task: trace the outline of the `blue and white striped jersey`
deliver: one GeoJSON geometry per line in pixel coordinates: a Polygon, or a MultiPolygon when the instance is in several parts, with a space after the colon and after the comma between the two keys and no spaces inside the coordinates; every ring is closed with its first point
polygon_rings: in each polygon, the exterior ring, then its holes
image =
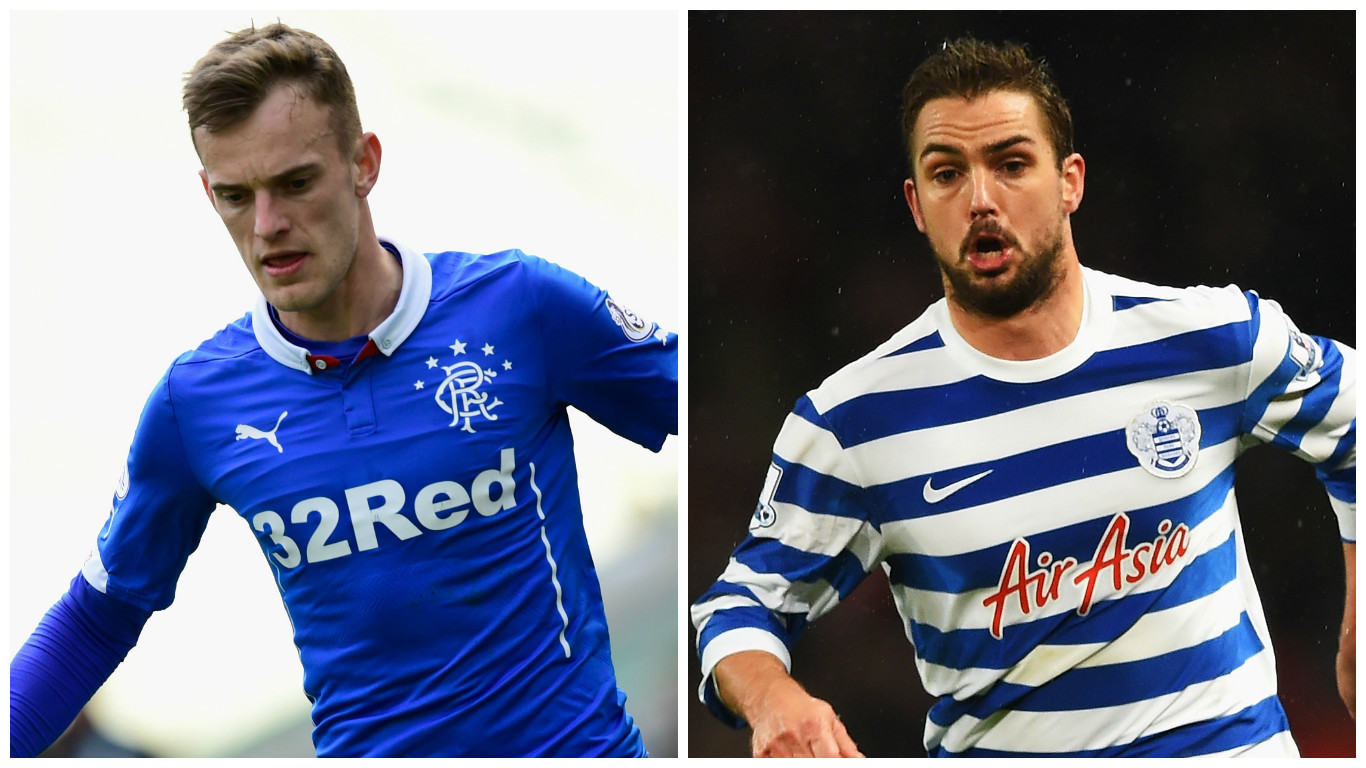
{"type": "Polygon", "coordinates": [[[522,252],[421,254],[393,246],[403,265],[403,288],[396,307],[351,362],[304,349],[281,333],[265,304],[175,361],[144,407],[129,456],[127,475],[83,575],[97,590],[148,611],[171,604],[177,579],[217,503],[233,507],[254,533],[288,610],[313,710],[314,740],[319,756],[643,756],[643,741],[617,687],[599,584],[585,535],[567,408],[572,404],[621,436],[656,451],[677,427],[677,337],[627,311],[601,290],[571,272],[522,252]]]}
{"type": "Polygon", "coordinates": [[[700,696],[720,718],[737,723],[717,700],[709,673],[720,658],[745,649],[767,650],[791,665],[788,647],[807,624],[833,609],[877,565],[885,570],[924,686],[938,701],[928,715],[924,739],[929,755],[1186,755],[1236,752],[1258,744],[1296,751],[1277,694],[1272,646],[1243,545],[1234,491],[1234,461],[1243,450],[1270,442],[1314,464],[1327,489],[1344,541],[1355,541],[1355,353],[1350,347],[1300,333],[1276,303],[1233,287],[1174,289],[1148,285],[1086,269],[1083,325],[1068,348],[1041,360],[1018,362],[987,358],[956,335],[943,299],[873,352],[841,370],[800,400],[776,439],[773,462],[746,537],[719,579],[691,609],[704,673],[700,696]]]}

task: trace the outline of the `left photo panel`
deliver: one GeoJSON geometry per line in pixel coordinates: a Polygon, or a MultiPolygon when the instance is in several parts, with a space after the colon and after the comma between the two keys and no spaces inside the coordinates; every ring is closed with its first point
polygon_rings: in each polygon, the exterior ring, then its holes
{"type": "Polygon", "coordinates": [[[305,757],[318,756],[679,756],[680,640],[679,556],[680,126],[680,13],[232,12],[10,12],[10,556],[11,756],[305,757]]]}

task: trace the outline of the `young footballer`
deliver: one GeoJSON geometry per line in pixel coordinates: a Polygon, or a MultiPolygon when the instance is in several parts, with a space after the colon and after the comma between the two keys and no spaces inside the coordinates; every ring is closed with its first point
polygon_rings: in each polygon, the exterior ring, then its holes
{"type": "Polygon", "coordinates": [[[276,24],[235,33],[208,52],[186,77],[184,99],[204,191],[262,293],[254,310],[174,361],[146,401],[111,512],[92,554],[11,664],[11,755],[35,756],[56,738],[134,644],[151,613],[171,605],[178,577],[218,503],[232,507],[255,535],[289,613],[311,703],[318,756],[644,756],[644,744],[616,683],[599,585],[584,531],[567,409],[575,406],[618,434],[653,451],[677,430],[677,338],[577,275],[521,251],[422,254],[377,233],[367,201],[382,168],[380,139],[362,129],[350,77],[332,47],[310,32],[276,24]]]}

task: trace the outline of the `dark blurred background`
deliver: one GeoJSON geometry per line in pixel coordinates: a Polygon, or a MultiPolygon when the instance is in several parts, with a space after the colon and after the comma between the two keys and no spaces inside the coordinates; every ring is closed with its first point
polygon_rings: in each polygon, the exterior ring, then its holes
{"type": "MultiPolygon", "coordinates": [[[[911,321],[943,293],[925,240],[915,229],[901,191],[907,168],[899,138],[900,91],[914,66],[945,40],[964,35],[1024,43],[1049,61],[1074,114],[1077,149],[1087,161],[1086,197],[1071,221],[1082,264],[1146,281],[1174,285],[1233,283],[1279,301],[1302,330],[1355,345],[1354,13],[1202,13],[1002,12],[790,13],[693,12],[689,14],[689,533],[687,597],[694,600],[712,582],[745,532],[779,427],[798,397],[911,321]]],[[[1342,610],[1342,555],[1333,515],[1310,468],[1274,449],[1259,446],[1241,459],[1238,491],[1247,545],[1276,645],[1282,698],[1304,756],[1354,756],[1354,727],[1336,693],[1334,659],[1342,610]]],[[[880,570],[798,642],[793,658],[798,679],[832,704],[868,756],[923,755],[924,694],[880,570]]],[[[719,725],[695,699],[700,675],[695,656],[689,669],[688,756],[747,755],[748,733],[719,725]]]]}

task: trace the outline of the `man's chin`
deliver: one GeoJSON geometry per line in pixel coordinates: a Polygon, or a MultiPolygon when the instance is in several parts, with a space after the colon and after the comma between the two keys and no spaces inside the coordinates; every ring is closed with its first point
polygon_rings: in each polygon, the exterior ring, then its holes
{"type": "Polygon", "coordinates": [[[946,272],[952,292],[951,300],[972,313],[1000,319],[1005,319],[1016,316],[1031,306],[1042,297],[1042,293],[1033,286],[1027,285],[1020,275],[1006,266],[998,270],[983,272],[976,270],[965,272],[946,272]]]}
{"type": "Polygon", "coordinates": [[[320,303],[304,285],[278,286],[268,286],[262,287],[258,285],[269,304],[278,312],[301,312],[313,309],[320,303]]]}
{"type": "Polygon", "coordinates": [[[953,293],[951,300],[970,312],[998,319],[1012,318],[1046,299],[1058,284],[1060,277],[1057,267],[1061,250],[1061,239],[1054,239],[1048,248],[1032,255],[1012,247],[1006,249],[1000,258],[963,259],[955,264],[940,259],[940,269],[953,293]]]}

